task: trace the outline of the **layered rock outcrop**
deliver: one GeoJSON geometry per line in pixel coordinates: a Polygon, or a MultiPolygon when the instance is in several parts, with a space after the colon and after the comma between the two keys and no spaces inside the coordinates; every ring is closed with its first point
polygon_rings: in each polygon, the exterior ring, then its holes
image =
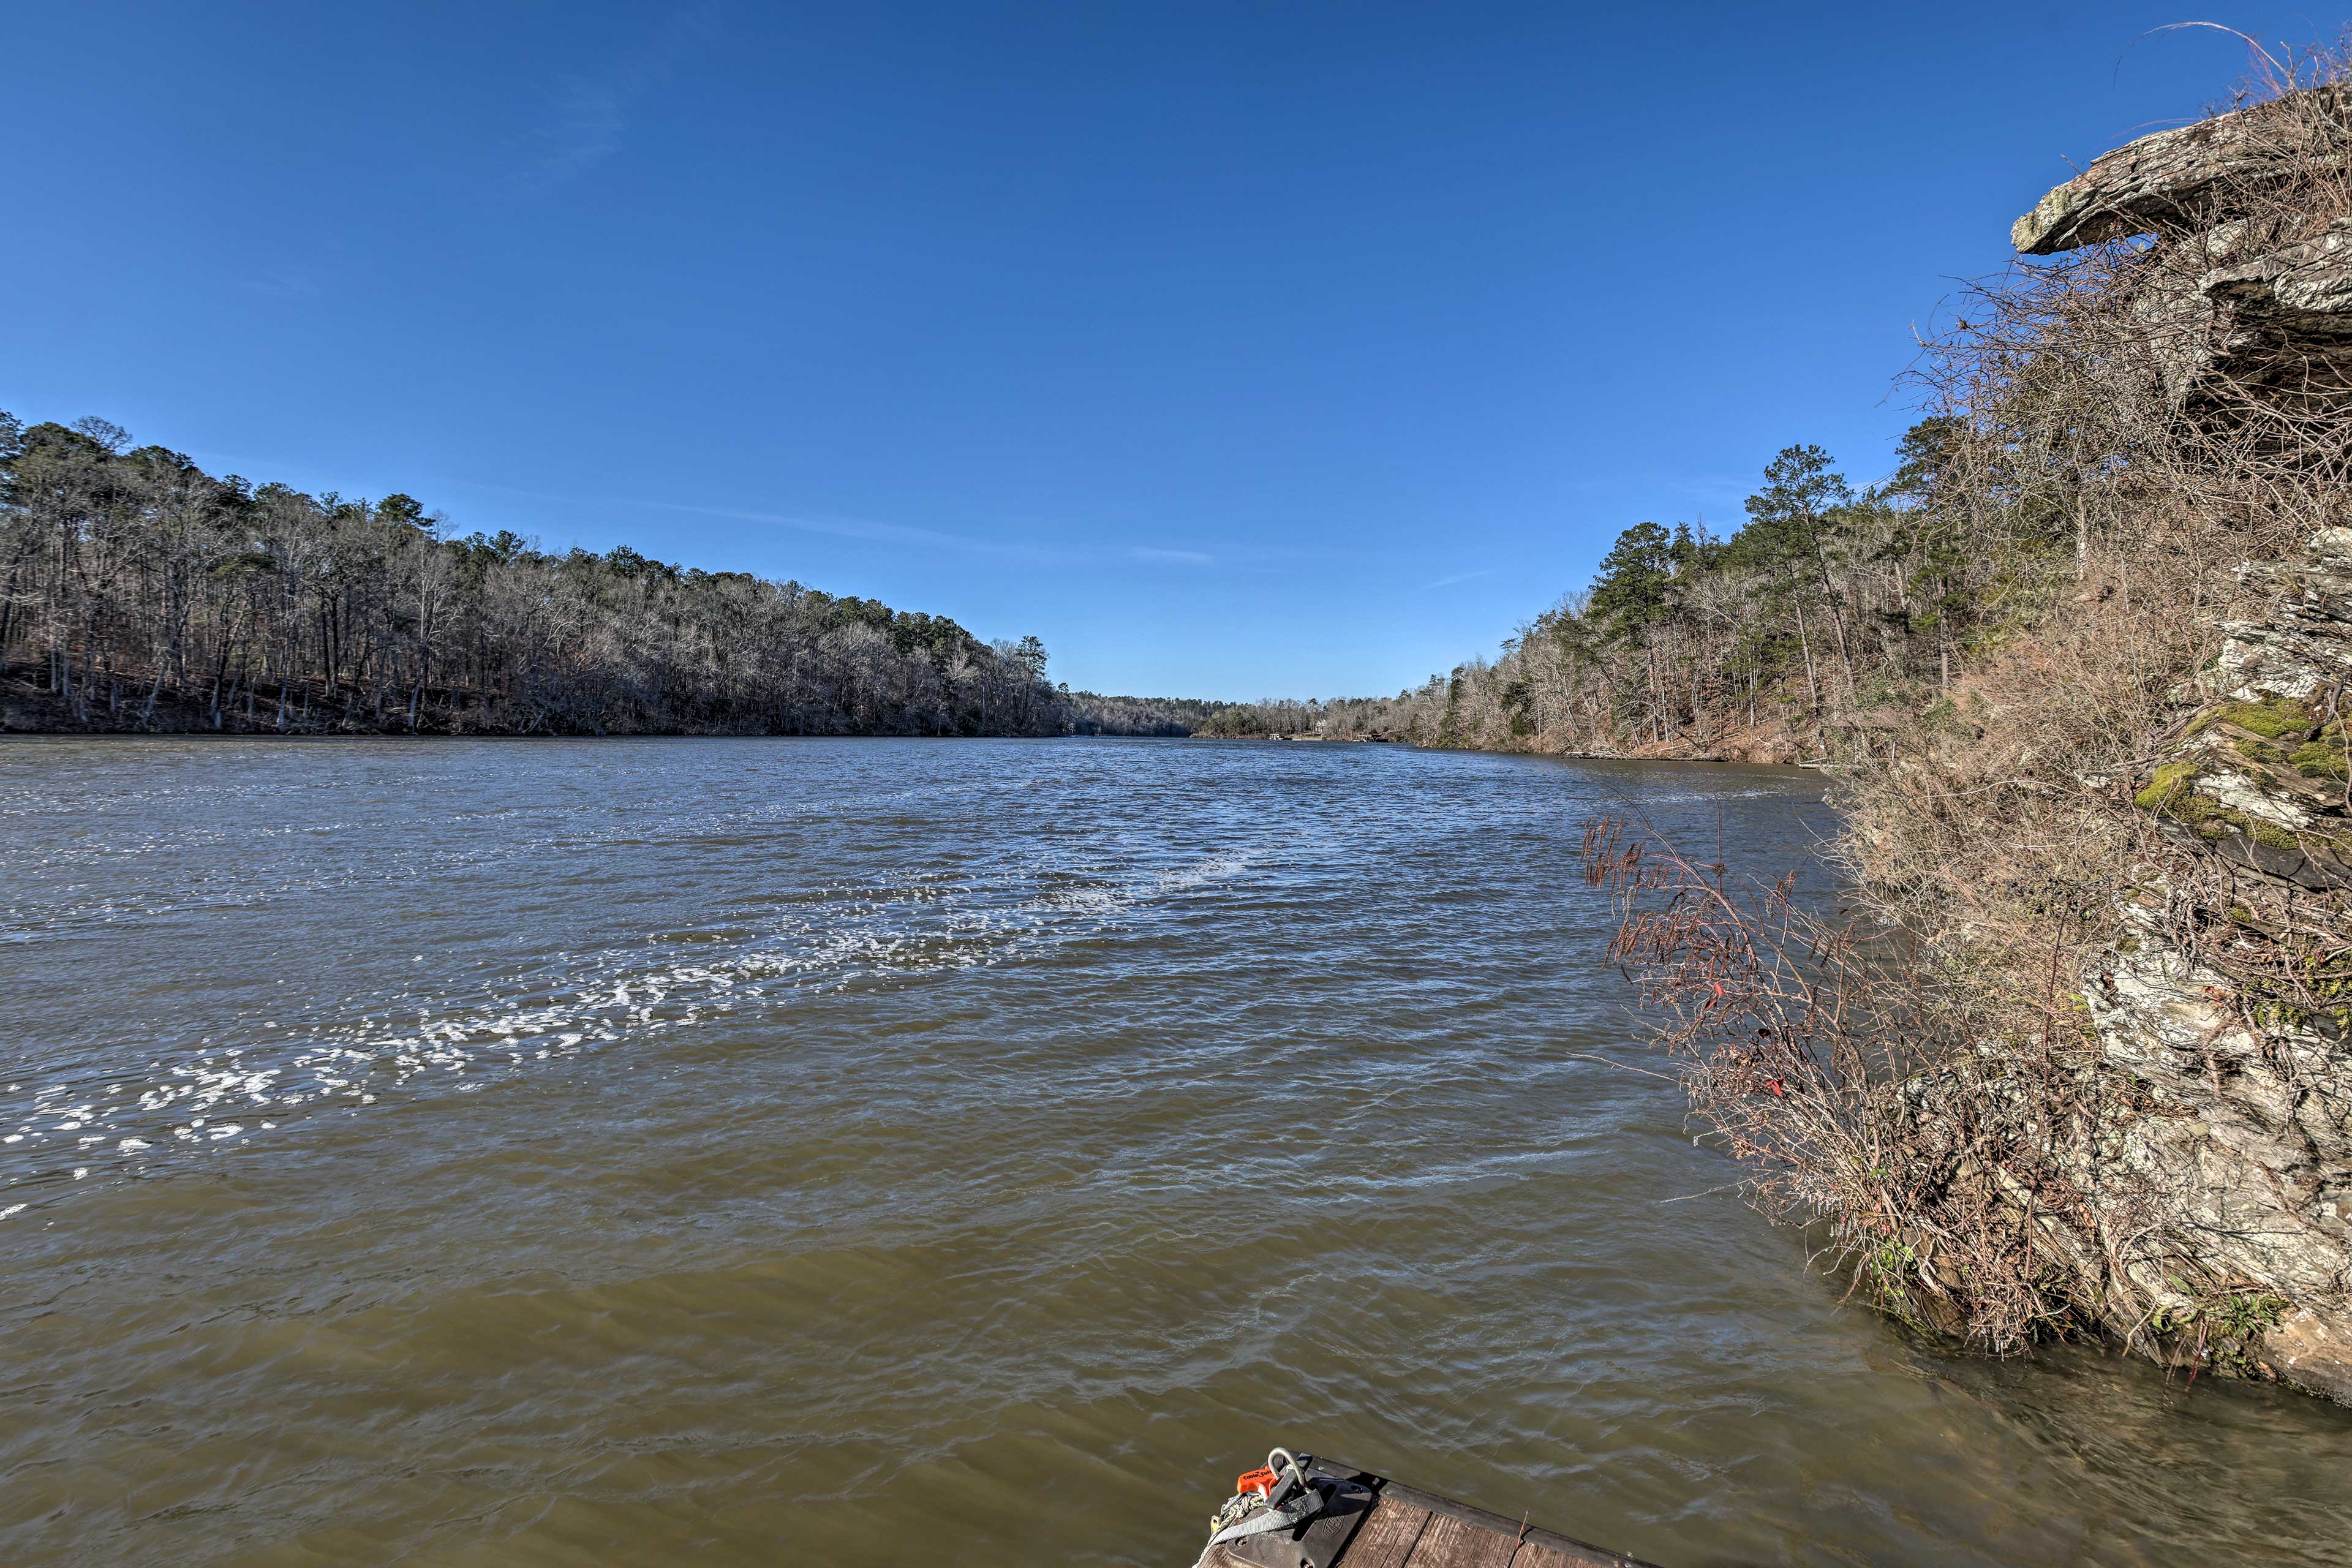
{"type": "Polygon", "coordinates": [[[2154,233],[2209,228],[2242,216],[2250,195],[2298,180],[2314,163],[2342,169],[2345,144],[2338,135],[2346,121],[2347,93],[2333,86],[2287,96],[2231,113],[2138,139],[2097,159],[2081,175],[2052,190],[2011,227],[2011,243],[2021,255],[2050,256],[2095,243],[2154,233]]]}
{"type": "Polygon", "coordinates": [[[2158,350],[2174,406],[2256,412],[2265,404],[2304,412],[2352,388],[2352,220],[2342,199],[2313,201],[2314,179],[2344,187],[2352,144],[2352,96],[2339,86],[2300,92],[2193,125],[2145,137],[2097,160],[2079,176],[2054,189],[2012,226],[2012,242],[2021,254],[2052,255],[2095,243],[2149,237],[2138,314],[2158,350]]]}
{"type": "MultiPolygon", "coordinates": [[[[2269,609],[2225,627],[2219,654],[2182,695],[2186,712],[2165,752],[2129,784],[2133,800],[2185,854],[2168,867],[2150,867],[2126,917],[2127,933],[2084,981],[2103,1059],[2129,1085],[2128,1106],[2094,1143],[2095,1237],[2072,1237],[2082,1272],[2103,1277],[2119,1330],[2184,1363],[2283,1379],[2352,1403],[2352,531],[2317,520],[2300,560],[2246,562],[2240,578],[2269,609]]],[[[2103,241],[2138,241],[2136,316],[2151,336],[2166,393],[2189,437],[2261,426],[2259,451],[2337,473],[2352,434],[2352,219],[2342,195],[2352,136],[2352,97],[2328,86],[2134,142],[2050,193],[2011,231],[2019,251],[2045,256],[2103,241]]]]}
{"type": "Polygon", "coordinates": [[[2129,1078],[2135,1108],[2114,1130],[2105,1157],[2134,1179],[2088,1184],[2111,1198],[2099,1215],[2107,1250],[2140,1300],[2157,1303],[2153,1337],[2189,1362],[2226,1348],[2223,1369],[2270,1374],[2352,1404],[2352,973],[2331,952],[2346,928],[2344,889],[2352,886],[2352,763],[2341,700],[2352,673],[2352,531],[2331,530],[2314,540],[2310,559],[2294,568],[2250,564],[2258,580],[2284,576],[2287,591],[2266,620],[2231,626],[2199,705],[2167,757],[2140,780],[2135,799],[2208,873],[2193,879],[2154,875],[2126,913],[2129,934],[2084,981],[2105,1061],[2129,1078]]]}

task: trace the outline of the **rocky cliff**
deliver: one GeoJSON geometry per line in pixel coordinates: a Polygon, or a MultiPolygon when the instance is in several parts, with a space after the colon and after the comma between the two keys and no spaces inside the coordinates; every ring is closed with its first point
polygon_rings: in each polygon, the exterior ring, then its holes
{"type": "MultiPolygon", "coordinates": [[[[2179,1363],[2280,1379],[2352,1403],[2352,531],[2313,516],[2300,557],[2245,561],[2238,574],[2256,614],[2217,628],[2218,652],[2178,696],[2183,711],[2168,742],[2128,779],[2105,781],[2158,825],[2172,855],[2139,868],[2120,938],[2084,981],[2101,1057],[2130,1084],[2123,1110],[2084,1147],[2092,1223],[2053,1237],[2053,1251],[2096,1285],[2113,1327],[2179,1363]]],[[[2139,279],[2132,312],[2147,335],[2181,438],[2325,477],[2341,467],[2352,431],[2352,222],[2341,190],[2352,133],[2352,101],[2330,86],[2133,142],[2046,195],[2012,230],[2018,250],[2034,256],[2119,243],[2139,279]]],[[[2246,482],[2252,468],[2222,461],[2216,484],[2246,482]]]]}

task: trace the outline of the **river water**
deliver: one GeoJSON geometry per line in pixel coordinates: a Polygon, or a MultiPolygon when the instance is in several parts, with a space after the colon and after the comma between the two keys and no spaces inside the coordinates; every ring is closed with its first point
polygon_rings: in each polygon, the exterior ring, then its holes
{"type": "Polygon", "coordinates": [[[1726,1192],[1727,1165],[1686,1136],[1678,1090],[1645,1075],[1575,850],[1588,816],[1629,805],[1762,868],[1797,862],[1826,825],[1818,780],[1791,771],[1553,762],[1347,746],[1156,742],[310,742],[37,740],[0,747],[0,1561],[16,1564],[1189,1563],[1229,1479],[1281,1439],[1673,1565],[2352,1561],[2352,1411],[2076,1352],[2013,1363],[1948,1359],[1907,1344],[1726,1192]]]}

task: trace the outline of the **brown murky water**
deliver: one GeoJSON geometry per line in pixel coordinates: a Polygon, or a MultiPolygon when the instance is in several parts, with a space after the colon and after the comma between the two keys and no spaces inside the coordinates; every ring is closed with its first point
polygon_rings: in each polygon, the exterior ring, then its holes
{"type": "Polygon", "coordinates": [[[1765,864],[1800,857],[1822,822],[1817,780],[1769,770],[1566,763],[1350,747],[1129,742],[218,743],[42,741],[0,745],[0,1560],[19,1564],[1189,1563],[1224,1480],[1281,1438],[1673,1564],[2352,1562],[2352,1412],[2083,1353],[1997,1365],[1920,1352],[1808,1270],[1802,1247],[1720,1194],[1727,1168],[1684,1136],[1675,1089],[1577,1054],[1638,1059],[1573,852],[1585,816],[1620,795],[1765,864]]]}

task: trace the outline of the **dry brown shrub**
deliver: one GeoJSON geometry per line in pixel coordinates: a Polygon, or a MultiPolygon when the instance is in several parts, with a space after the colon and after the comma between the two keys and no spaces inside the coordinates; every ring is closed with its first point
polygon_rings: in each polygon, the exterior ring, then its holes
{"type": "Polygon", "coordinates": [[[2188,890],[2210,879],[2210,866],[2169,842],[2130,803],[2132,788],[2204,695],[2196,674],[2229,621],[2266,615],[2274,579],[2241,576],[2242,563],[2291,558],[2315,531],[2352,521],[2352,432],[2345,374],[2352,354],[2301,344],[2259,312],[2204,304],[2197,285],[2216,268],[2352,218],[2345,150],[2352,145],[2346,53],[2338,47],[2263,68],[2231,100],[2267,173],[2223,180],[2148,236],[2112,240],[1970,289],[1916,372],[1930,410],[1953,421],[1952,471],[1937,502],[1984,557],[2007,563],[2016,607],[2006,632],[1971,663],[1957,704],[1926,712],[1897,747],[1897,764],[1852,780],[1841,858],[1884,918],[1980,975],[2021,975],[2057,952],[2071,973],[2112,939],[2117,909],[2159,876],[2188,890]]]}
{"type": "MultiPolygon", "coordinates": [[[[2016,1349],[2079,1313],[2032,1243],[2032,1213],[2067,1205],[2048,1131],[2013,1114],[2021,1075],[2095,1093],[2077,1026],[2046,1029],[1999,1052],[1948,1050],[1951,1006],[1897,932],[1870,941],[1811,910],[1791,878],[1765,885],[1736,879],[1721,863],[1696,864],[1656,836],[1609,819],[1587,830],[1587,879],[1614,891],[1624,915],[1611,952],[1659,1021],[1654,1042],[1681,1063],[1693,1107],[1743,1170],[1749,1193],[1774,1218],[1826,1225],[1830,1252],[1876,1304],[1908,1321],[1999,1352],[2016,1349]]],[[[2080,1119],[2090,1108],[2068,1106],[2060,1114],[2080,1119]]]]}

